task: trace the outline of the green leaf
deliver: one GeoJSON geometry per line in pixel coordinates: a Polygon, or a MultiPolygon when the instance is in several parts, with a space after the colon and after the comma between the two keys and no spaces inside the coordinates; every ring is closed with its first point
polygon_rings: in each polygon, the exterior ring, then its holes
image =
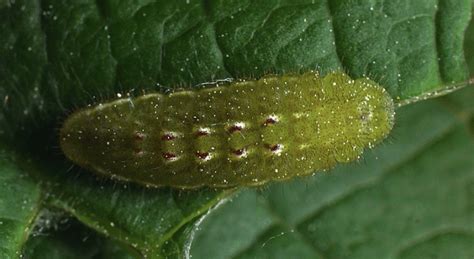
{"type": "Polygon", "coordinates": [[[173,191],[167,188],[157,189],[150,189],[135,185],[104,182],[100,179],[89,178],[78,174],[73,178],[60,180],[61,185],[52,184],[45,187],[51,191],[49,202],[54,206],[65,210],[87,225],[106,235],[116,239],[135,248],[143,254],[153,257],[161,255],[165,246],[176,246],[168,249],[167,253],[177,253],[181,248],[180,241],[182,228],[192,224],[198,216],[204,213],[222,199],[231,194],[232,190],[221,191],[199,190],[188,192],[173,191]]]}
{"type": "MultiPolygon", "coordinates": [[[[51,224],[57,224],[49,227],[53,230],[45,231],[44,229],[43,232],[33,236],[27,241],[25,252],[23,256],[27,258],[43,259],[58,259],[67,258],[71,259],[78,258],[118,258],[122,259],[132,258],[136,258],[137,254],[125,248],[119,244],[103,237],[92,230],[85,227],[78,222],[67,218],[61,218],[60,223],[54,222],[51,224]]],[[[52,220],[46,216],[45,220],[52,220]]]]}
{"type": "Polygon", "coordinates": [[[10,258],[19,257],[22,252],[24,243],[25,243],[34,226],[34,220],[40,208],[40,192],[39,188],[31,179],[28,174],[17,166],[20,161],[15,160],[10,153],[6,152],[0,144],[0,236],[0,258],[10,258]]]}
{"type": "Polygon", "coordinates": [[[474,22],[471,20],[466,31],[464,44],[465,54],[466,59],[471,77],[474,75],[474,22]]]}
{"type": "MultiPolygon", "coordinates": [[[[41,221],[36,212],[50,206],[66,211],[92,230],[99,232],[98,241],[112,239],[150,257],[209,256],[250,256],[280,251],[279,256],[336,257],[347,251],[377,257],[382,249],[398,247],[405,236],[388,228],[400,226],[391,215],[397,215],[406,221],[412,219],[404,212],[404,204],[394,198],[392,193],[412,194],[411,199],[444,211],[424,211],[420,214],[433,221],[446,222],[450,212],[460,221],[472,215],[472,205],[461,212],[454,207],[462,195],[451,192],[456,178],[443,175],[445,166],[456,176],[466,177],[464,168],[472,138],[460,124],[474,129],[472,117],[472,93],[460,92],[442,100],[443,104],[435,102],[404,108],[393,138],[377,151],[367,152],[365,163],[338,169],[333,173],[265,187],[261,193],[255,189],[240,191],[233,203],[225,203],[233,197],[234,190],[212,190],[182,191],[166,188],[156,189],[94,177],[91,173],[73,166],[62,156],[58,146],[57,131],[67,114],[78,108],[112,98],[118,93],[136,95],[152,91],[161,91],[229,77],[259,77],[268,73],[296,72],[317,69],[323,73],[341,68],[353,77],[369,76],[380,83],[398,100],[406,100],[467,80],[467,69],[463,51],[464,31],[470,18],[471,0],[373,1],[316,0],[280,1],[189,1],[143,0],[112,1],[78,0],[0,1],[0,136],[1,141],[0,172],[0,219],[14,216],[13,222],[0,226],[0,257],[16,257],[25,249],[25,255],[47,256],[51,247],[57,247],[57,256],[73,256],[88,245],[62,239],[62,232],[50,238],[33,238],[24,246],[32,226],[41,221]],[[430,168],[421,168],[413,181],[426,189],[390,182],[397,181],[411,183],[405,169],[417,165],[409,157],[426,157],[430,168]],[[370,212],[366,204],[391,205],[393,214],[382,213],[378,210],[365,219],[360,211],[370,212]],[[367,247],[383,231],[392,231],[396,238],[381,240],[380,247],[367,247]],[[436,207],[440,193],[454,194],[447,203],[453,207],[436,207]],[[373,188],[354,193],[349,190],[375,181],[373,188]],[[339,195],[348,196],[334,207],[317,209],[334,201],[339,195]],[[439,190],[428,184],[432,175],[441,179],[439,190]],[[387,184],[387,203],[375,196],[386,190],[379,185],[387,184]],[[346,229],[348,215],[352,216],[352,229],[346,229]],[[429,154],[446,154],[443,158],[429,158],[429,154]],[[394,178],[392,170],[400,170],[401,178],[394,178]],[[371,220],[378,223],[369,227],[366,223],[371,220]],[[16,195],[9,194],[11,189],[18,190],[16,195]],[[28,201],[20,207],[18,201],[28,201]]],[[[434,237],[425,242],[422,235],[417,243],[407,239],[397,256],[416,256],[426,250],[447,247],[469,247],[471,235],[463,235],[456,232],[434,237]]],[[[468,43],[473,36],[471,31],[466,42],[468,62],[472,62],[472,49],[468,43]]],[[[79,237],[85,225],[68,230],[79,237]]],[[[419,233],[420,228],[413,226],[408,232],[419,233]]],[[[100,252],[106,255],[108,244],[100,252]]]]}

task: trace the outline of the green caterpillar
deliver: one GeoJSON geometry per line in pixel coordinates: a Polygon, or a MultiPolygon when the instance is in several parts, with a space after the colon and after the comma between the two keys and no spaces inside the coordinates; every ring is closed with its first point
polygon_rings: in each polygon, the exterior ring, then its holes
{"type": "Polygon", "coordinates": [[[358,159],[365,148],[371,148],[386,137],[392,129],[394,118],[394,102],[386,90],[367,78],[353,80],[342,72],[333,72],[324,77],[315,72],[267,76],[257,80],[243,80],[196,90],[177,91],[166,95],[158,93],[147,94],[133,99],[125,98],[102,104],[73,113],[65,122],[60,132],[60,145],[65,155],[76,164],[100,174],[153,186],[170,186],[179,188],[251,186],[260,185],[272,180],[284,180],[332,168],[338,163],[345,163],[358,159]]]}

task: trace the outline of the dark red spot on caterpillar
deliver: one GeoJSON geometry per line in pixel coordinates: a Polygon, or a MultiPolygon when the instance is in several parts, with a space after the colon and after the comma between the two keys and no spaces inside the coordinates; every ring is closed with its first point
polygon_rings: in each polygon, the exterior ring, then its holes
{"type": "Polygon", "coordinates": [[[200,137],[209,135],[209,131],[205,130],[198,130],[196,133],[197,136],[200,137]]]}
{"type": "Polygon", "coordinates": [[[198,152],[200,151],[196,152],[196,156],[201,159],[204,160],[206,160],[209,156],[210,154],[207,152],[198,152]]]}
{"type": "Polygon", "coordinates": [[[135,139],[138,140],[143,140],[145,138],[145,134],[141,132],[135,132],[135,139]]]}
{"type": "Polygon", "coordinates": [[[279,153],[282,149],[283,146],[280,144],[275,144],[273,145],[267,145],[267,147],[271,152],[275,153],[279,153]]]}
{"type": "Polygon", "coordinates": [[[167,133],[165,134],[160,138],[165,141],[170,141],[175,139],[177,137],[173,134],[171,133],[167,133]]]}
{"type": "Polygon", "coordinates": [[[246,154],[246,150],[243,148],[241,149],[234,150],[231,152],[235,155],[241,157],[239,156],[244,156],[246,154]]]}
{"type": "Polygon", "coordinates": [[[240,131],[244,128],[242,126],[235,124],[237,125],[231,125],[233,126],[229,127],[229,132],[232,133],[239,131],[240,131]]]}
{"type": "Polygon", "coordinates": [[[174,160],[177,158],[176,154],[167,152],[165,153],[163,153],[163,157],[164,159],[169,161],[174,160]]]}
{"type": "Polygon", "coordinates": [[[270,116],[265,120],[264,125],[265,126],[271,125],[277,123],[278,120],[277,119],[275,116],[270,116]]]}

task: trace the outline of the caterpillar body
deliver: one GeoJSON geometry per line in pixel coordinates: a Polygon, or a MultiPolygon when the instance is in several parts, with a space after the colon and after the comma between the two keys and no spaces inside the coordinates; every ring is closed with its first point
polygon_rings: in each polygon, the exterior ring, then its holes
{"type": "Polygon", "coordinates": [[[370,148],[385,138],[392,129],[394,118],[394,103],[389,94],[378,84],[366,78],[354,80],[341,72],[333,72],[321,78],[315,71],[302,74],[290,74],[266,76],[257,80],[242,80],[201,89],[177,91],[169,94],[152,93],[133,98],[122,98],[78,111],[68,117],[60,131],[60,145],[65,155],[75,163],[94,172],[116,178],[132,181],[151,186],[169,186],[177,188],[222,187],[261,185],[272,180],[283,180],[332,168],[338,163],[345,163],[358,159],[365,148],[370,148]]]}

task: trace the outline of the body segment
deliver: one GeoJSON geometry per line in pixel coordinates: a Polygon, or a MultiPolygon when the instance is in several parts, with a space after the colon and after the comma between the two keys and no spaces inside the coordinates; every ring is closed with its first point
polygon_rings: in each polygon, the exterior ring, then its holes
{"type": "Polygon", "coordinates": [[[356,160],[365,149],[384,139],[392,128],[394,112],[392,100],[382,87],[367,79],[353,80],[341,72],[332,73],[323,78],[312,72],[299,75],[268,76],[255,81],[237,81],[225,85],[196,90],[180,91],[166,95],[157,93],[144,95],[133,99],[121,99],[76,112],[67,119],[61,130],[61,147],[66,156],[77,164],[98,173],[155,186],[171,186],[181,188],[194,188],[202,186],[227,187],[242,185],[259,185],[272,180],[282,180],[332,168],[338,163],[356,160]]]}

